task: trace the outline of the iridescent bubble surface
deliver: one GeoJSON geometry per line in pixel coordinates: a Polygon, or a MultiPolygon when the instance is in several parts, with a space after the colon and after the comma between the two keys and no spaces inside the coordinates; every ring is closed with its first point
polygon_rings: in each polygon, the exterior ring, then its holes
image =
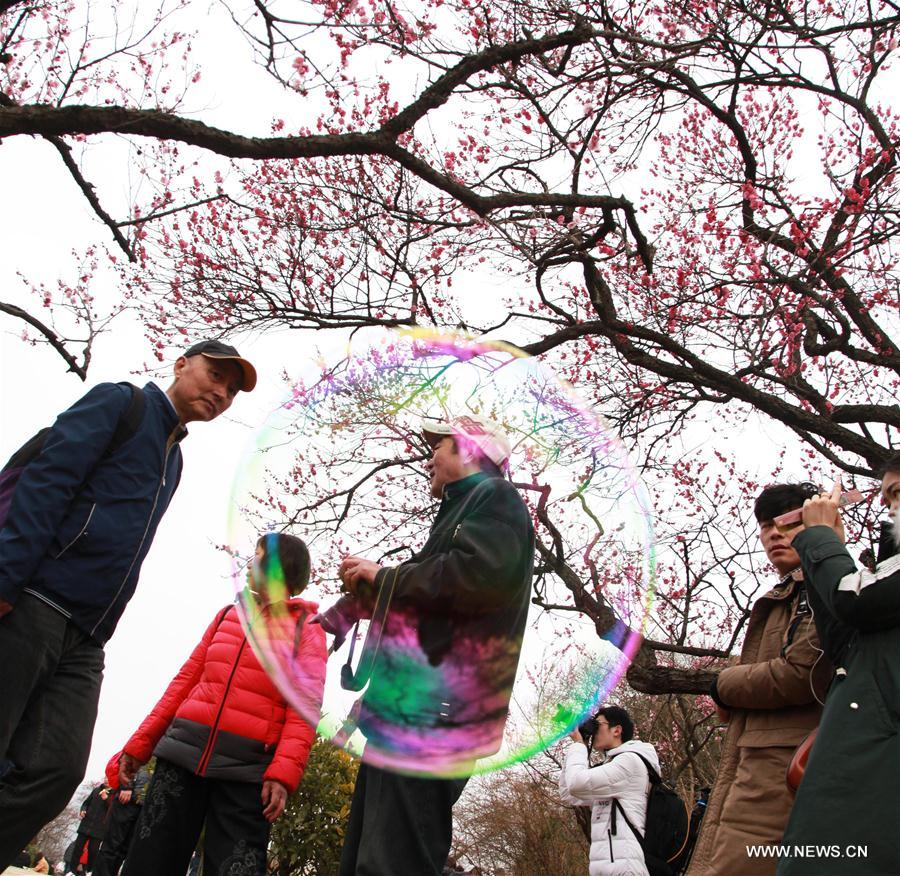
{"type": "Polygon", "coordinates": [[[652,602],[653,536],[650,501],[620,441],[572,387],[544,364],[501,342],[419,330],[360,334],[344,359],[310,368],[278,410],[274,411],[246,454],[234,481],[229,544],[235,555],[235,587],[249,623],[248,637],[270,674],[291,703],[327,737],[377,766],[410,774],[445,776],[487,771],[526,759],[567,733],[602,703],[628,666],[652,602]],[[421,649],[421,617],[390,609],[382,623],[374,673],[364,693],[379,719],[367,721],[368,739],[354,725],[360,693],[341,689],[340,671],[353,645],[351,665],[357,670],[368,620],[331,656],[321,719],[302,668],[293,658],[299,633],[290,610],[278,611],[276,598],[262,614],[247,584],[244,559],[261,531],[284,529],[308,542],[314,575],[303,597],[318,602],[324,612],[341,597],[337,568],[344,555],[365,557],[391,570],[423,547],[439,504],[431,497],[423,466],[431,451],[420,433],[423,419],[450,420],[463,414],[484,418],[501,427],[512,445],[508,474],[532,515],[538,545],[531,602],[520,655],[504,647],[503,636],[466,640],[464,656],[452,649],[436,663],[421,649]],[[591,618],[575,609],[591,605],[600,591],[618,620],[602,639],[591,618]],[[452,719],[434,712],[434,703],[449,703],[452,719]]]}

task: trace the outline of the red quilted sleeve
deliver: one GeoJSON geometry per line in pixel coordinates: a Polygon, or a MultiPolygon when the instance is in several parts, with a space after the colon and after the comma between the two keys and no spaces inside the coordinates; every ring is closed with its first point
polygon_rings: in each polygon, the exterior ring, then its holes
{"type": "Polygon", "coordinates": [[[219,625],[222,616],[220,612],[209,625],[203,637],[190,656],[170,683],[160,699],[125,745],[123,751],[134,757],[141,763],[147,762],[156,746],[168,727],[181,704],[201,678],[208,648],[219,625]]]}
{"type": "Polygon", "coordinates": [[[298,677],[303,688],[300,693],[304,704],[303,708],[304,718],[288,705],[286,710],[285,721],[273,759],[262,778],[281,782],[292,794],[299,784],[315,739],[315,727],[320,713],[325,681],[327,654],[325,633],[321,626],[307,623],[298,652],[298,677]]]}
{"type": "Polygon", "coordinates": [[[121,751],[114,754],[107,763],[105,770],[106,784],[114,790],[118,790],[119,786],[119,772],[118,767],[122,752],[121,751]]]}

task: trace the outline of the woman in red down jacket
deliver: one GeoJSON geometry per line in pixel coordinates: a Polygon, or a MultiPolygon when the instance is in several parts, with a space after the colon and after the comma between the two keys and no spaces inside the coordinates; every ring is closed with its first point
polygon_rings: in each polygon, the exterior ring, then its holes
{"type": "MultiPolygon", "coordinates": [[[[185,873],[203,827],[204,871],[213,874],[264,876],[270,825],[283,812],[287,797],[298,786],[315,737],[315,727],[289,707],[260,664],[246,638],[234,605],[220,612],[150,714],[124,747],[119,769],[125,783],[139,767],[155,754],[158,760],[121,876],[165,876],[185,873]]],[[[326,656],[325,635],[320,625],[306,623],[318,610],[317,604],[296,598],[309,581],[309,553],[301,539],[285,534],[271,534],[260,538],[247,581],[261,611],[286,617],[291,629],[294,672],[302,678],[303,696],[311,703],[306,717],[317,717],[324,687],[326,656]],[[282,576],[289,598],[277,606],[273,593],[282,576]]]]}

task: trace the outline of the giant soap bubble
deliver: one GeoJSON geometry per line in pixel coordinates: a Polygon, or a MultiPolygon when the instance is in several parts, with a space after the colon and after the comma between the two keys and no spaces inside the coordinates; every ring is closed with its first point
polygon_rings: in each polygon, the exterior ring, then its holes
{"type": "MultiPolygon", "coordinates": [[[[648,497],[620,441],[573,388],[538,360],[502,342],[418,330],[360,334],[345,357],[308,374],[270,417],[244,458],[234,482],[229,544],[235,556],[235,586],[251,645],[289,702],[326,737],[376,766],[413,775],[450,776],[482,772],[520,761],[547,747],[588,717],[620,679],[637,646],[652,599],[653,553],[651,511],[648,497]],[[307,631],[284,601],[285,593],[270,568],[267,582],[248,583],[245,563],[261,531],[285,530],[304,539],[310,547],[314,575],[303,596],[327,609],[339,599],[338,564],[348,554],[370,559],[391,571],[423,547],[438,507],[423,469],[431,451],[421,433],[423,419],[449,420],[464,415],[487,419],[503,429],[510,442],[509,477],[528,505],[536,530],[535,574],[520,657],[503,655],[495,640],[467,641],[464,654],[452,646],[454,623],[445,623],[450,646],[438,657],[421,649],[424,625],[440,626],[447,618],[401,610],[402,599],[359,623],[330,658],[321,717],[313,683],[301,662],[298,644],[307,631]],[[341,671],[359,678],[375,666],[363,691],[343,689],[341,671]],[[602,638],[590,616],[605,613],[602,638]]],[[[467,607],[450,603],[446,614],[452,618],[467,607]]],[[[497,550],[507,549],[499,527],[497,550]]]]}

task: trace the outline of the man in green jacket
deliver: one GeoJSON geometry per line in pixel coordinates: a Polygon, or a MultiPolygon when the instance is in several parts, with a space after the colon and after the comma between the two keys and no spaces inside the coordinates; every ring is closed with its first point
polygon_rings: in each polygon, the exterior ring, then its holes
{"type": "Polygon", "coordinates": [[[808,499],[803,508],[803,528],[791,542],[800,556],[822,642],[837,668],[818,732],[785,834],[778,876],[879,875],[900,873],[900,668],[900,455],[886,463],[880,492],[893,520],[892,539],[882,541],[875,570],[859,570],[845,547],[839,508],[841,487],[838,482],[831,494],[808,499]]]}
{"type": "Polygon", "coordinates": [[[511,445],[494,423],[466,415],[446,422],[425,421],[423,433],[433,452],[426,466],[432,496],[441,504],[425,545],[406,563],[388,568],[358,556],[345,557],[338,572],[348,595],[320,618],[327,632],[336,632],[335,615],[351,612],[374,617],[359,666],[370,664],[370,678],[357,721],[368,747],[357,778],[341,862],[340,876],[440,876],[450,848],[453,806],[476,759],[496,752],[501,744],[530,601],[535,541],[531,518],[523,499],[504,475],[511,445]]]}

